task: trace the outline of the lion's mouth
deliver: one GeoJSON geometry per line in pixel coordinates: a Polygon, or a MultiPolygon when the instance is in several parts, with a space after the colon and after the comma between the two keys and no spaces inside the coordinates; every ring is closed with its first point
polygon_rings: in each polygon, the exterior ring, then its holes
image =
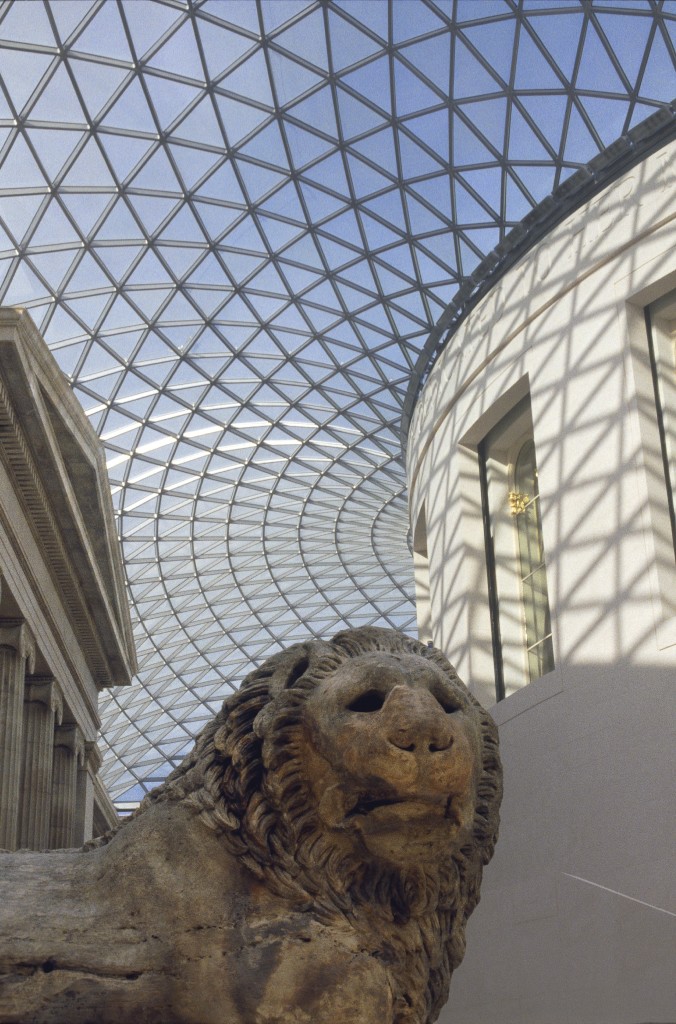
{"type": "Polygon", "coordinates": [[[387,809],[395,808],[397,813],[404,815],[411,814],[415,816],[422,815],[453,819],[455,815],[451,805],[453,798],[446,798],[417,795],[393,796],[377,795],[371,794],[361,794],[346,816],[347,819],[358,817],[367,817],[381,811],[387,812],[387,809]]]}
{"type": "Polygon", "coordinates": [[[368,795],[363,795],[358,798],[356,803],[346,817],[353,817],[359,815],[367,815],[379,808],[392,806],[406,802],[410,802],[398,797],[387,797],[368,795]]]}

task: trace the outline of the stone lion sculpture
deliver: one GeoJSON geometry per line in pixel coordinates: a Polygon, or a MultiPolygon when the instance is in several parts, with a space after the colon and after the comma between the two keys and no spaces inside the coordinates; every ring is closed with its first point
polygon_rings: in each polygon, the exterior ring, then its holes
{"type": "Polygon", "coordinates": [[[478,902],[482,868],[491,859],[497,834],[501,779],[495,726],[439,652],[393,631],[365,628],[340,633],[329,642],[308,641],[274,656],[249,675],[199,737],[193,751],[117,830],[77,851],[5,854],[0,861],[0,1022],[8,1024],[335,1024],[429,1024],[446,1001],[452,972],[464,957],[466,920],[478,902]]]}

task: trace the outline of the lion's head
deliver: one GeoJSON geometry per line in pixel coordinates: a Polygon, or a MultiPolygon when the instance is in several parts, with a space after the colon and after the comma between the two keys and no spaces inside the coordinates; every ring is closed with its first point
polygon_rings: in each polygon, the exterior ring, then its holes
{"type": "Polygon", "coordinates": [[[250,675],[201,734],[192,753],[142,805],[164,800],[181,800],[192,806],[206,825],[221,834],[227,846],[276,892],[327,920],[338,915],[351,920],[374,946],[391,958],[402,1011],[396,1019],[434,1020],[446,998],[451,972],[463,957],[465,922],[478,901],[482,867],[491,859],[497,834],[501,781],[495,726],[440,652],[393,631],[368,627],[340,633],[328,642],[309,640],[272,657],[250,675]],[[426,976],[416,995],[405,964],[413,958],[426,976]]]}

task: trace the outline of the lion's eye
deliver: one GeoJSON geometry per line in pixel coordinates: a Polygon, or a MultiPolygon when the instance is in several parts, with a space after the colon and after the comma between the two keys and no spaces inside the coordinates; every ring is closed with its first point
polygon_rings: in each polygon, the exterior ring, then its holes
{"type": "Polygon", "coordinates": [[[361,713],[378,712],[383,706],[385,697],[379,692],[375,690],[369,690],[359,696],[348,705],[348,710],[361,713]]]}
{"type": "Polygon", "coordinates": [[[462,705],[458,699],[446,693],[436,693],[435,696],[438,702],[446,713],[451,714],[461,709],[462,705]]]}

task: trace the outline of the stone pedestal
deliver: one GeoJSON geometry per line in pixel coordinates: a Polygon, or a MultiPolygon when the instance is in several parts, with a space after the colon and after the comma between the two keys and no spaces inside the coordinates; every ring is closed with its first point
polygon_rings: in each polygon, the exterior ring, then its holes
{"type": "Polygon", "coordinates": [[[75,844],[75,824],[78,762],[82,762],[84,754],[84,744],[80,730],[74,725],[63,725],[55,728],[49,842],[50,849],[72,848],[75,844]]]}
{"type": "Polygon", "coordinates": [[[52,782],[55,722],[61,724],[63,712],[61,693],[52,676],[27,676],[26,681],[24,703],[24,726],[23,767],[21,783],[21,806],[19,818],[19,847],[42,851],[48,847],[52,782]]]}
{"type": "Polygon", "coordinates": [[[0,849],[16,849],[17,844],[23,741],[23,719],[24,681],[26,664],[31,672],[34,665],[34,646],[28,629],[20,619],[2,619],[0,623],[0,849]]]}
{"type": "Polygon", "coordinates": [[[87,741],[84,745],[84,753],[83,764],[77,769],[76,801],[74,831],[74,845],[79,846],[93,838],[95,780],[102,762],[102,757],[95,743],[87,741]]]}

